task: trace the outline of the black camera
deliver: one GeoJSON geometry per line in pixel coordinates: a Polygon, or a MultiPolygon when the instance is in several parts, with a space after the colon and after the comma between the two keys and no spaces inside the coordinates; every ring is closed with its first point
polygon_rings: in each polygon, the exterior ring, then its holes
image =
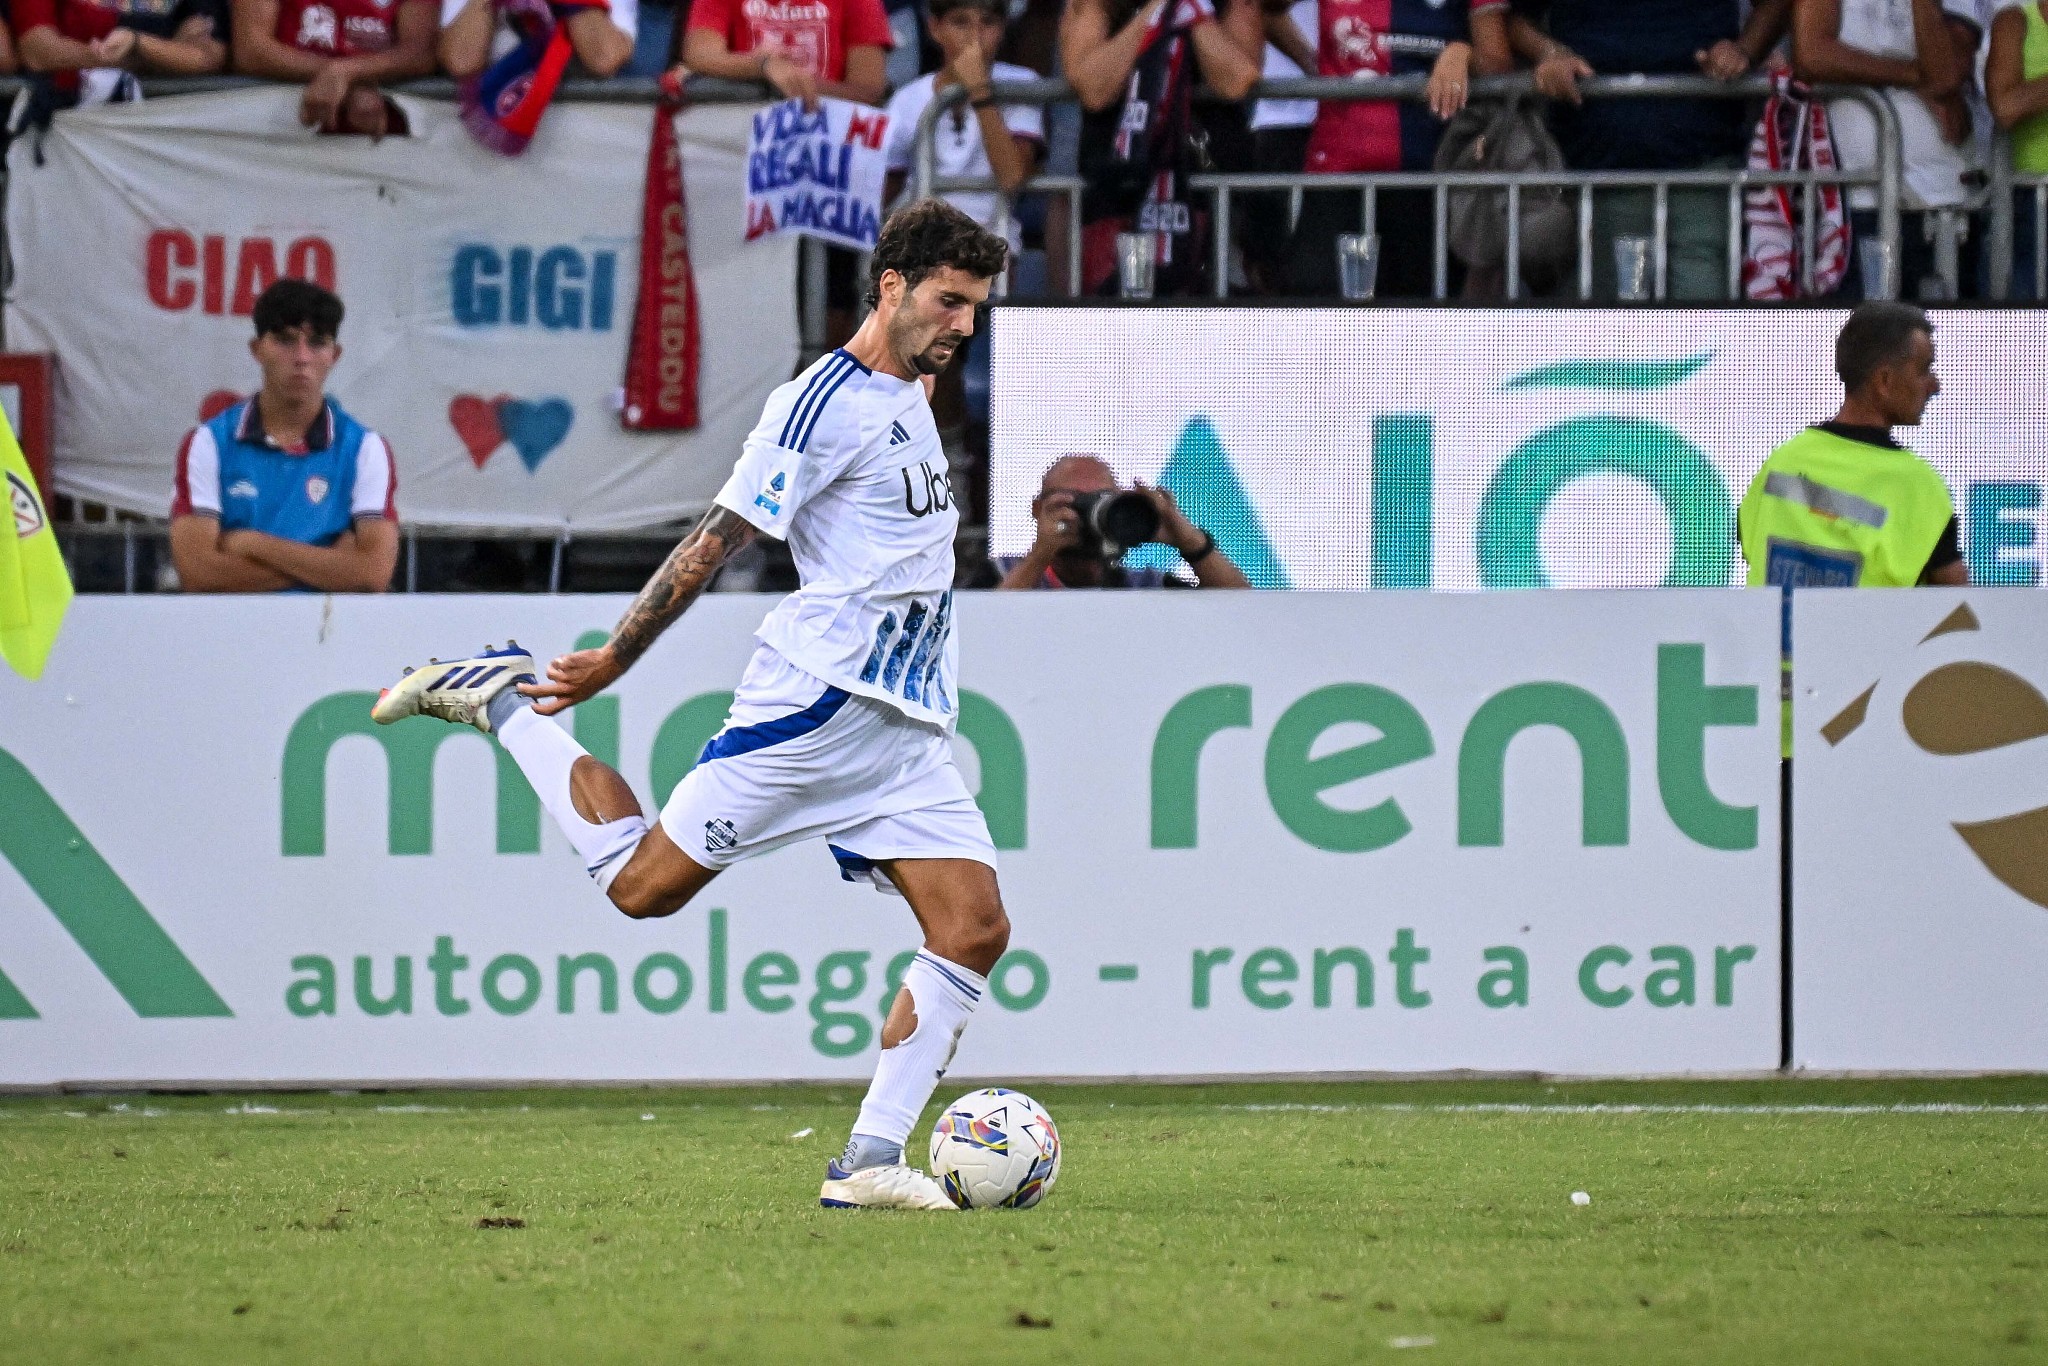
{"type": "Polygon", "coordinates": [[[1160,516],[1156,505],[1147,494],[1133,490],[1109,490],[1073,494],[1071,505],[1076,516],[1079,535],[1076,550],[1106,558],[1115,558],[1131,547],[1157,539],[1160,531],[1160,516]]]}

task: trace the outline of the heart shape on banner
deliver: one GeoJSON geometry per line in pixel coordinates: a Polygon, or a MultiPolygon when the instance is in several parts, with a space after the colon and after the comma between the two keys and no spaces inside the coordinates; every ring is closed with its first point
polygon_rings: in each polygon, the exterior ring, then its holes
{"type": "Polygon", "coordinates": [[[501,399],[496,406],[498,423],[529,472],[536,472],[540,465],[564,440],[573,425],[574,411],[570,403],[560,398],[546,398],[538,400],[501,399]]]}
{"type": "Polygon", "coordinates": [[[448,418],[477,468],[482,470],[499,446],[509,441],[529,473],[533,473],[563,441],[574,424],[574,407],[561,397],[527,401],[501,394],[489,399],[474,394],[459,394],[449,403],[448,418]]]}
{"type": "Polygon", "coordinates": [[[470,394],[459,394],[450,403],[448,411],[449,421],[463,443],[476,467],[481,470],[495,451],[505,440],[498,413],[499,406],[511,400],[502,394],[492,401],[470,394]]]}

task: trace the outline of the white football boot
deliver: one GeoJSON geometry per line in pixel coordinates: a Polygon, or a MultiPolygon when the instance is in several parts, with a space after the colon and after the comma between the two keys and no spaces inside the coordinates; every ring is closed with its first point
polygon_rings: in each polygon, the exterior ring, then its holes
{"type": "Polygon", "coordinates": [[[836,1158],[828,1163],[827,1175],[820,1192],[820,1205],[826,1208],[888,1208],[957,1211],[958,1207],[946,1194],[938,1181],[919,1170],[905,1165],[877,1165],[847,1173],[836,1158]]]}
{"type": "Polygon", "coordinates": [[[413,715],[425,715],[455,723],[472,725],[488,734],[492,728],[487,712],[489,702],[506,688],[520,682],[536,682],[534,659],[514,641],[509,641],[505,650],[490,647],[475,656],[450,662],[434,660],[422,668],[407,667],[398,683],[381,693],[371,712],[374,721],[385,725],[413,715]]]}

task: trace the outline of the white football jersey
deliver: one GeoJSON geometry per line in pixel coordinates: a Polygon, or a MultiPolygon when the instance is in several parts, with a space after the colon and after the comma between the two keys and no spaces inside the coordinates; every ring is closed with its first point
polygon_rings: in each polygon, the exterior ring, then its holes
{"type": "Polygon", "coordinates": [[[760,640],[827,684],[888,703],[909,717],[950,727],[957,713],[957,647],[953,630],[954,539],[958,521],[944,456],[923,383],[875,372],[838,349],[771,394],[731,476],[714,501],[790,546],[802,586],[772,610],[757,634],[760,640]]]}

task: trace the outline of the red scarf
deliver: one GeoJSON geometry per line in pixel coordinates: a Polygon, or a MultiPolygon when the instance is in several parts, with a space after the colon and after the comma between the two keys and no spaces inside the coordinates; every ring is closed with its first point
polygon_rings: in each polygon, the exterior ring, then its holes
{"type": "Polygon", "coordinates": [[[677,103],[657,103],[650,143],[643,200],[640,279],[626,369],[622,425],[629,430],[687,430],[699,424],[698,387],[701,344],[698,302],[688,245],[687,209],[674,121],[680,106],[680,91],[664,78],[664,91],[677,103]]]}

